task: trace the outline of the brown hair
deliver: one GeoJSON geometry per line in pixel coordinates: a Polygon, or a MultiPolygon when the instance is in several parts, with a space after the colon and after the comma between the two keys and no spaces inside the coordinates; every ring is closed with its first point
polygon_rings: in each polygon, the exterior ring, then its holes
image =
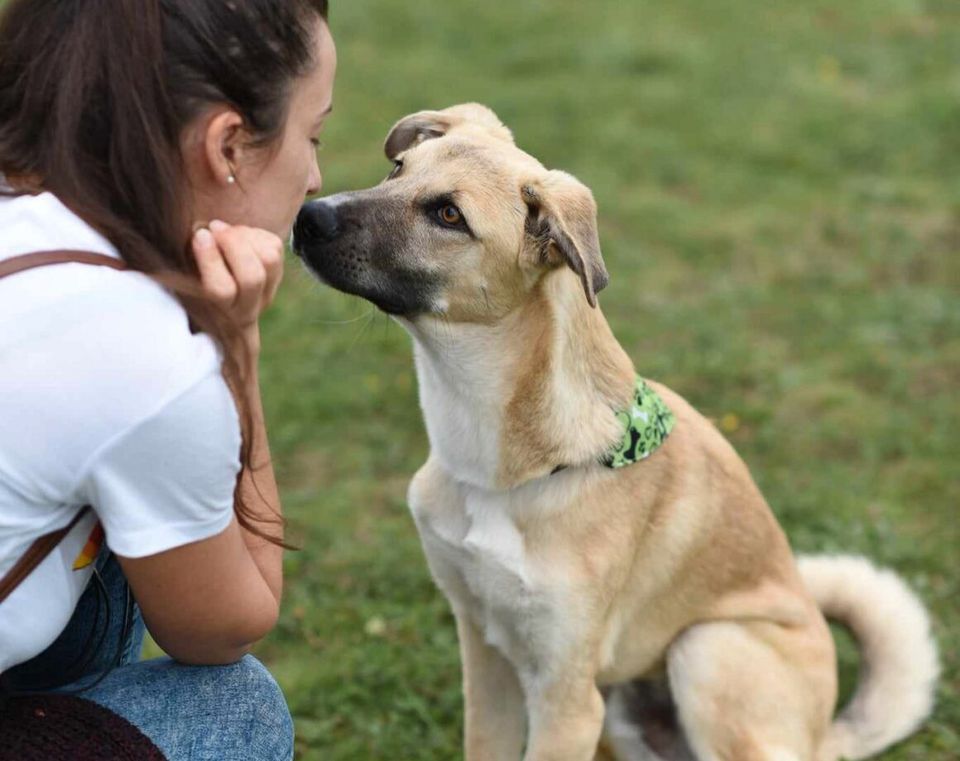
{"type": "MultiPolygon", "coordinates": [[[[15,181],[34,177],[43,190],[49,191],[114,244],[130,268],[151,274],[178,296],[196,329],[208,333],[223,348],[227,380],[242,385],[249,358],[231,353],[238,328],[202,294],[197,268],[187,240],[190,222],[182,199],[186,185],[180,142],[184,128],[211,104],[226,104],[241,114],[256,145],[269,146],[277,140],[285,123],[293,81],[314,67],[313,44],[318,19],[327,19],[328,0],[11,0],[0,15],[0,173],[15,181]]],[[[244,431],[241,464],[250,470],[251,415],[236,392],[244,431]]],[[[234,506],[241,526],[275,542],[252,523],[238,488],[234,506]]]]}

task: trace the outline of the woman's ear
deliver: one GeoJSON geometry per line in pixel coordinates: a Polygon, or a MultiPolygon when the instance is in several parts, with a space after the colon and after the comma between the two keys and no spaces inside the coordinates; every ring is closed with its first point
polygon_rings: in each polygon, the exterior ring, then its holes
{"type": "Polygon", "coordinates": [[[207,120],[203,138],[202,156],[205,163],[208,176],[217,184],[232,184],[238,181],[237,169],[245,163],[246,154],[250,149],[243,119],[236,111],[224,108],[216,112],[207,120]]]}

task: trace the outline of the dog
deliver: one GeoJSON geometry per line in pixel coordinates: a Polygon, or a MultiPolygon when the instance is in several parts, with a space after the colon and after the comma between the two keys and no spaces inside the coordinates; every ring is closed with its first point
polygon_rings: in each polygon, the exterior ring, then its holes
{"type": "Polygon", "coordinates": [[[931,710],[939,661],[924,607],[896,575],[851,556],[793,558],[788,542],[741,459],[713,425],[669,388],[638,376],[598,307],[598,294],[609,281],[598,238],[596,205],[589,189],[566,172],[551,170],[517,147],[511,131],[484,105],[468,104],[409,115],[392,127],[384,147],[394,169],[378,186],[307,202],[296,220],[292,247],[316,276],[338,290],[365,298],[396,319],[413,337],[420,401],[430,444],[429,458],[410,483],[409,502],[432,575],[454,609],[461,652],[465,703],[465,753],[468,761],[588,761],[595,758],[749,761],[827,761],[866,758],[912,732],[931,710]],[[849,707],[833,720],[837,692],[836,655],[825,615],[837,618],[855,632],[866,661],[849,707]]]}

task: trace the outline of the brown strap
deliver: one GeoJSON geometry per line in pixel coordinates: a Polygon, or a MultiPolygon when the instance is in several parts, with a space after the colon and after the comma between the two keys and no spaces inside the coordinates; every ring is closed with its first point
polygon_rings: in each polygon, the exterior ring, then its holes
{"type": "Polygon", "coordinates": [[[31,253],[10,258],[0,262],[0,278],[38,267],[66,263],[77,263],[106,266],[119,270],[126,270],[126,264],[120,259],[105,255],[85,251],[67,250],[57,250],[31,253]]]}
{"type": "Polygon", "coordinates": [[[27,576],[40,565],[43,561],[69,533],[91,510],[91,506],[84,506],[67,526],[44,535],[34,541],[23,555],[0,581],[0,605],[8,597],[27,576]]]}
{"type": "MultiPolygon", "coordinates": [[[[118,270],[126,270],[126,264],[120,259],[87,251],[71,250],[55,250],[38,252],[21,255],[0,261],[0,278],[39,267],[67,263],[78,263],[111,267],[118,270]]],[[[42,536],[35,541],[0,581],[0,604],[6,599],[32,571],[37,568],[59,543],[92,508],[86,505],[66,527],[42,536]]]]}

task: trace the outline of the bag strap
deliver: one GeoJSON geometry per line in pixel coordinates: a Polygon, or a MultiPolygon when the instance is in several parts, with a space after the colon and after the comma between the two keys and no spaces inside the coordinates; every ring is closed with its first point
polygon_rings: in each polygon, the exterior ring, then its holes
{"type": "Polygon", "coordinates": [[[28,549],[0,581],[0,604],[18,587],[21,582],[29,576],[84,517],[93,509],[89,505],[82,508],[67,526],[42,536],[33,542],[28,549]]]}
{"type": "Polygon", "coordinates": [[[77,250],[55,250],[37,252],[21,255],[0,261],[0,278],[38,267],[66,263],[80,263],[94,265],[106,266],[119,270],[127,269],[126,265],[123,260],[102,254],[77,250]]]}
{"type": "MultiPolygon", "coordinates": [[[[88,505],[83,507],[67,526],[44,535],[35,540],[24,554],[0,580],[0,604],[4,601],[43,561],[70,532],[93,508],[88,505]]],[[[122,260],[102,254],[77,250],[55,250],[25,254],[0,261],[0,279],[15,274],[39,267],[65,263],[78,263],[110,267],[117,270],[128,269],[122,260]]]]}

